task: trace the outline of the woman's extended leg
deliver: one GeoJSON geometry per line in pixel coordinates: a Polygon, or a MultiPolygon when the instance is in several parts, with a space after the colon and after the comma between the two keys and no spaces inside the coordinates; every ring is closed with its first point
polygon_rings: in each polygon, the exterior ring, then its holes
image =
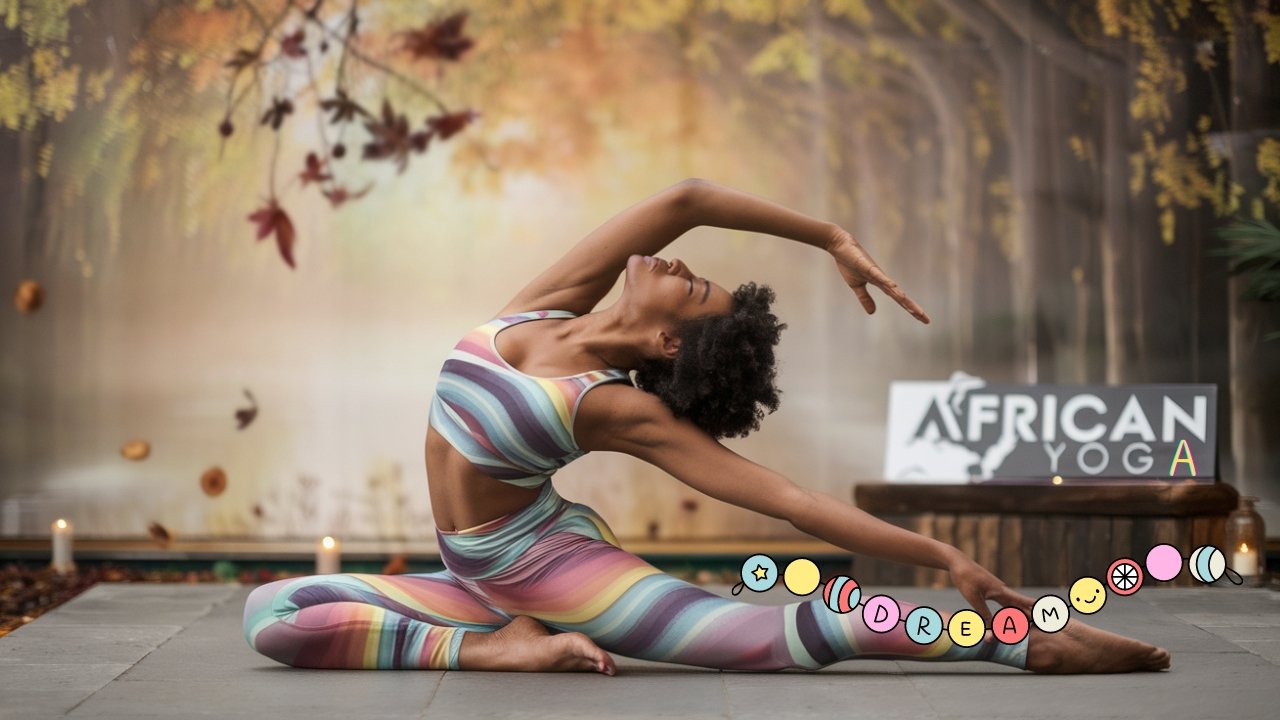
{"type": "MultiPolygon", "coordinates": [[[[863,624],[860,612],[841,614],[830,611],[819,598],[780,606],[754,605],[730,600],[666,575],[643,560],[621,550],[606,522],[587,506],[562,500],[548,482],[539,498],[527,508],[465,534],[437,532],[442,558],[457,580],[480,601],[511,616],[528,616],[556,630],[584,634],[605,650],[639,658],[726,669],[769,670],[792,668],[816,669],[840,660],[859,658],[893,658],[927,660],[988,660],[1020,668],[1066,672],[1118,672],[1167,668],[1169,656],[1161,649],[1072,622],[1061,632],[1048,637],[1035,630],[1020,643],[1009,646],[992,639],[967,649],[953,644],[946,634],[926,646],[912,642],[900,624],[886,634],[875,633],[863,624]],[[1028,661],[1028,645],[1038,640],[1035,662],[1028,661]]],[[[904,617],[915,606],[900,602],[904,617]]]]}
{"type": "Polygon", "coordinates": [[[364,669],[457,669],[460,647],[467,632],[492,632],[508,624],[512,618],[485,605],[466,591],[447,570],[438,573],[393,575],[351,574],[318,575],[274,581],[255,588],[247,598],[244,615],[244,631],[247,642],[257,651],[280,662],[297,667],[364,669]]]}
{"type": "MultiPolygon", "coordinates": [[[[670,576],[606,540],[564,531],[544,535],[505,570],[489,578],[461,581],[510,615],[528,615],[555,629],[582,632],[607,651],[638,658],[717,668],[745,670],[816,669],[838,661],[857,658],[887,658],[933,660],[986,660],[1025,669],[1027,640],[1011,646],[992,640],[967,648],[953,644],[945,633],[935,642],[922,646],[908,638],[901,623],[888,633],[876,633],[863,624],[861,612],[835,613],[818,598],[784,605],[758,605],[727,599],[670,576]]],[[[903,617],[916,606],[901,602],[903,617]]]]}

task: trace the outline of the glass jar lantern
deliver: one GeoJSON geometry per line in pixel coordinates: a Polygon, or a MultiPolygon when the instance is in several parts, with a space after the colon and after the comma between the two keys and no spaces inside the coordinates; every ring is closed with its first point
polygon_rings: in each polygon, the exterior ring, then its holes
{"type": "Polygon", "coordinates": [[[1266,570],[1265,557],[1265,526],[1262,518],[1253,507],[1258,498],[1249,496],[1240,496],[1238,507],[1227,516],[1225,531],[1225,553],[1230,567],[1241,576],[1245,585],[1256,586],[1263,584],[1266,570]]]}

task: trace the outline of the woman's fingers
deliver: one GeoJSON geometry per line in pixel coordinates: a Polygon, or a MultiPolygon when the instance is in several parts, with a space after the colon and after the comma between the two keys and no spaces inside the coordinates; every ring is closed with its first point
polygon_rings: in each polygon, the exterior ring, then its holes
{"type": "Polygon", "coordinates": [[[864,308],[868,314],[874,314],[876,307],[874,300],[866,288],[865,283],[852,286],[854,291],[864,308]]]}
{"type": "Polygon", "coordinates": [[[877,286],[913,316],[925,324],[929,324],[930,320],[921,307],[907,296],[898,285],[888,278],[882,272],[878,274],[882,280],[875,282],[877,286]]]}
{"type": "Polygon", "coordinates": [[[966,599],[977,613],[982,617],[985,627],[992,627],[992,615],[989,608],[986,603],[985,599],[977,593],[966,594],[966,599]]]}
{"type": "Polygon", "coordinates": [[[998,602],[1003,606],[1017,607],[1030,615],[1035,601],[1031,598],[1016,592],[1006,586],[1000,589],[992,598],[998,602]]]}

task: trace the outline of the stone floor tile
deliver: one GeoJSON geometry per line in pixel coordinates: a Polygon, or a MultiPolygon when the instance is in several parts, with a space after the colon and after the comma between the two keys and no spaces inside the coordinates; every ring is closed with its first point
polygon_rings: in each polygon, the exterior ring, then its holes
{"type": "Polygon", "coordinates": [[[718,673],[693,673],[669,666],[667,670],[637,670],[611,677],[595,673],[485,673],[450,672],[446,674],[427,708],[426,717],[479,719],[484,718],[644,718],[667,717],[692,718],[728,718],[728,709],[724,687],[718,673]]]}

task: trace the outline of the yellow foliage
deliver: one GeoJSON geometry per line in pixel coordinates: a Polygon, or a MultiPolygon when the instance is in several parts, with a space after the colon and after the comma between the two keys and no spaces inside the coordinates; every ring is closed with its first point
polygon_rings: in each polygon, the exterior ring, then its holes
{"type": "Polygon", "coordinates": [[[1280,140],[1273,138],[1264,138],[1258,146],[1256,162],[1258,170],[1268,182],[1262,192],[1262,196],[1274,203],[1280,203],[1280,140]]]}
{"type": "Polygon", "coordinates": [[[36,49],[32,54],[33,71],[34,75],[37,80],[45,80],[55,75],[62,65],[61,58],[53,48],[46,47],[36,49]]]}
{"type": "Polygon", "coordinates": [[[1228,58],[1235,53],[1235,30],[1231,5],[1233,0],[1202,0],[1222,28],[1227,39],[1228,48],[1227,52],[1228,58]]]}
{"type": "Polygon", "coordinates": [[[56,75],[37,86],[35,94],[35,106],[42,113],[53,116],[56,121],[61,122],[69,112],[75,109],[77,96],[80,71],[80,66],[74,66],[60,70],[56,75]]]}
{"type": "Polygon", "coordinates": [[[1153,183],[1167,195],[1169,200],[1183,207],[1192,208],[1199,207],[1201,200],[1213,198],[1213,188],[1209,181],[1203,174],[1195,158],[1182,152],[1175,141],[1168,141],[1158,147],[1154,155],[1148,155],[1148,159],[1152,162],[1151,175],[1153,183]]]}
{"type": "Polygon", "coordinates": [[[107,67],[99,71],[90,73],[86,78],[85,83],[85,93],[89,100],[89,104],[100,102],[106,98],[106,86],[113,76],[114,72],[114,67],[107,67]]]}
{"type": "Polygon", "coordinates": [[[949,43],[954,43],[959,41],[963,34],[963,26],[952,18],[949,17],[938,29],[938,34],[940,38],[949,43]]]}
{"type": "Polygon", "coordinates": [[[60,43],[66,41],[69,29],[69,13],[73,8],[84,5],[87,0],[9,0],[6,15],[6,24],[8,28],[21,27],[27,45],[31,47],[41,46],[53,42],[60,43]]]}
{"type": "Polygon", "coordinates": [[[714,47],[709,43],[704,35],[699,34],[691,38],[683,52],[685,59],[695,67],[703,69],[713,74],[719,73],[721,67],[719,58],[715,52],[714,47]]]}
{"type": "Polygon", "coordinates": [[[1211,127],[1212,121],[1209,115],[1202,115],[1199,116],[1196,125],[1196,129],[1202,133],[1206,133],[1211,127]]]}
{"type": "Polygon", "coordinates": [[[1175,239],[1176,219],[1173,208],[1166,208],[1159,214],[1159,220],[1162,242],[1166,245],[1172,245],[1175,239]]]}
{"type": "Polygon", "coordinates": [[[689,0],[631,0],[630,3],[621,3],[617,5],[618,17],[627,27],[646,32],[684,22],[689,16],[692,5],[689,0]]]}
{"type": "Polygon", "coordinates": [[[1079,161],[1086,162],[1090,162],[1093,157],[1093,146],[1091,140],[1074,134],[1068,138],[1068,144],[1072,152],[1079,161]]]}
{"type": "Polygon", "coordinates": [[[1131,196],[1135,197],[1142,192],[1145,184],[1146,164],[1144,153],[1139,152],[1131,153],[1129,157],[1132,170],[1129,185],[1131,196]]]}
{"type": "Polygon", "coordinates": [[[807,81],[815,80],[817,73],[817,64],[808,47],[808,38],[802,30],[792,29],[774,38],[751,59],[747,67],[748,75],[761,76],[776,72],[789,71],[796,76],[807,81]]]}
{"type": "Polygon", "coordinates": [[[877,88],[883,85],[882,74],[874,71],[854,47],[823,37],[822,44],[824,63],[833,75],[841,80],[846,86],[854,88],[877,88]]]}
{"type": "Polygon", "coordinates": [[[713,0],[704,6],[705,10],[710,12],[721,11],[734,20],[744,22],[751,22],[763,25],[772,24],[784,19],[797,17],[807,4],[809,0],[713,0]]]}
{"type": "Polygon", "coordinates": [[[30,101],[31,97],[26,60],[7,67],[0,75],[0,125],[9,130],[18,130],[23,127],[24,119],[28,117],[31,111],[30,101]]]}
{"type": "Polygon", "coordinates": [[[873,19],[871,12],[867,5],[865,0],[826,0],[825,5],[826,12],[833,17],[843,17],[849,19],[857,26],[864,29],[871,26],[873,19]]]}
{"type": "Polygon", "coordinates": [[[54,145],[50,142],[45,142],[38,151],[37,162],[37,173],[42,178],[48,178],[54,151],[54,145]]]}
{"type": "Polygon", "coordinates": [[[883,0],[888,9],[900,18],[905,25],[916,35],[921,36],[926,34],[925,29],[918,17],[920,6],[919,0],[883,0]]]}
{"type": "Polygon", "coordinates": [[[902,51],[892,43],[887,42],[877,35],[872,35],[868,44],[868,50],[872,58],[886,61],[901,67],[905,67],[907,63],[906,57],[902,51]]]}
{"type": "Polygon", "coordinates": [[[1098,0],[1097,5],[1098,18],[1106,35],[1111,36],[1119,36],[1123,30],[1126,18],[1119,7],[1119,0],[1098,0]]]}
{"type": "Polygon", "coordinates": [[[1268,63],[1280,63],[1280,13],[1270,13],[1263,9],[1258,9],[1254,15],[1255,20],[1263,31],[1264,45],[1268,63]]]}

